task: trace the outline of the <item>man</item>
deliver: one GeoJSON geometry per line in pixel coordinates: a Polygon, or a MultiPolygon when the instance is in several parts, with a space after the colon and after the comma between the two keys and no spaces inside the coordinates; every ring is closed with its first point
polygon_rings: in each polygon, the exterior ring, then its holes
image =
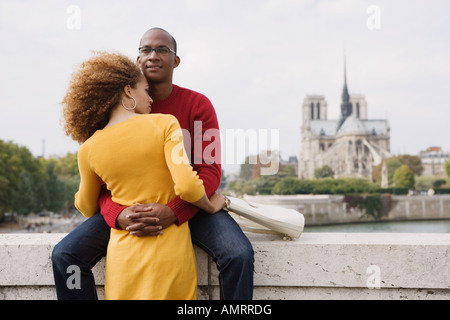
{"type": "MultiPolygon", "coordinates": [[[[226,300],[238,299],[245,300],[252,300],[253,288],[253,264],[254,260],[252,246],[235,221],[223,210],[213,215],[202,212],[196,207],[178,198],[165,205],[155,203],[149,204],[138,204],[125,208],[111,201],[109,192],[105,188],[99,200],[102,214],[97,214],[87,220],[63,239],[53,250],[52,261],[58,299],[97,299],[94,278],[91,269],[105,255],[109,237],[110,227],[124,229],[136,236],[157,236],[164,232],[164,229],[173,224],[180,225],[188,221],[193,242],[207,252],[217,264],[219,272],[220,298],[226,300]],[[79,267],[81,277],[78,287],[72,285],[68,286],[73,266],[79,267]]],[[[221,177],[221,166],[215,159],[220,159],[220,141],[209,137],[205,140],[204,135],[208,130],[218,130],[218,122],[213,106],[206,97],[196,92],[173,85],[173,71],[180,63],[180,59],[177,55],[177,45],[175,40],[166,30],[154,28],[147,31],[141,39],[137,61],[149,83],[149,93],[153,100],[152,112],[173,114],[179,120],[181,128],[191,136],[185,138],[186,150],[191,156],[191,164],[203,181],[206,193],[210,196],[218,189],[221,177]],[[215,152],[206,152],[206,148],[210,151],[212,145],[215,152]]]]}

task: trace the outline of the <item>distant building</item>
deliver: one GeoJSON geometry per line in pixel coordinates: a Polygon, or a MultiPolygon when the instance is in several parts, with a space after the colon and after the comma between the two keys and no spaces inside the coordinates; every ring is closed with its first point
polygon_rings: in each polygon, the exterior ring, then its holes
{"type": "Polygon", "coordinates": [[[341,111],[340,119],[334,120],[327,120],[327,114],[328,106],[324,96],[320,95],[307,95],[304,100],[302,108],[303,115],[301,132],[302,138],[302,144],[298,172],[299,178],[313,178],[315,170],[325,165],[331,167],[336,177],[346,176],[353,177],[365,177],[370,178],[372,173],[372,167],[380,164],[384,158],[392,157],[390,150],[390,127],[387,120],[369,120],[367,114],[367,103],[364,95],[350,95],[347,87],[346,66],[344,62],[344,86],[342,94],[341,111]]]}
{"type": "Polygon", "coordinates": [[[420,156],[422,164],[424,170],[422,174],[424,176],[436,176],[444,178],[446,177],[446,175],[444,167],[444,163],[448,160],[450,160],[450,155],[448,152],[444,152],[441,147],[431,147],[426,150],[420,152],[420,156]]]}

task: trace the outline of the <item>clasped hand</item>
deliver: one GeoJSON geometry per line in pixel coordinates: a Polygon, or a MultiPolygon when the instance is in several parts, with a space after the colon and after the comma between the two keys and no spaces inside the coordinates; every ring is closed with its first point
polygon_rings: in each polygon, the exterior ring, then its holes
{"type": "MultiPolygon", "coordinates": [[[[117,218],[116,222],[116,226],[120,229],[128,231],[132,235],[140,237],[147,236],[155,236],[163,234],[163,229],[164,229],[177,222],[177,218],[171,208],[165,205],[157,203],[142,204],[138,203],[137,204],[124,208],[117,218]]],[[[226,205],[224,197],[221,195],[216,193],[211,196],[210,200],[214,207],[213,212],[207,212],[213,214],[223,209],[226,205]]]]}

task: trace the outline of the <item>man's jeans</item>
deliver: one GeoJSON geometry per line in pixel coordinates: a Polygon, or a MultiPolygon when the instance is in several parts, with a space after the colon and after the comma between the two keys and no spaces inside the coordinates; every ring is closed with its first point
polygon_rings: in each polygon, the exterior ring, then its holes
{"type": "MultiPolygon", "coordinates": [[[[214,215],[210,215],[200,211],[189,223],[193,243],[207,252],[217,264],[219,272],[220,298],[224,300],[251,300],[253,291],[254,253],[251,244],[238,225],[226,211],[222,210],[214,215]]],[[[99,213],[88,219],[75,229],[56,245],[52,254],[52,263],[57,295],[58,299],[66,300],[87,299],[97,299],[94,277],[91,270],[99,260],[105,256],[110,234],[110,229],[101,214],[99,213]],[[67,283],[73,272],[71,266],[78,266],[80,271],[80,279],[79,286],[75,287],[67,283]]],[[[119,276],[116,281],[121,281],[119,276]]]]}

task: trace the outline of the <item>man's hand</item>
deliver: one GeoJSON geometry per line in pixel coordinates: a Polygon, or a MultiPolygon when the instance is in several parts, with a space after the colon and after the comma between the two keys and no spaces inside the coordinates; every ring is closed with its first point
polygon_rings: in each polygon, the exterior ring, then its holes
{"type": "Polygon", "coordinates": [[[170,207],[157,203],[152,203],[150,204],[137,204],[124,209],[117,218],[116,225],[123,230],[129,231],[131,235],[142,237],[143,236],[156,236],[162,234],[162,230],[177,222],[177,218],[170,207]]]}

